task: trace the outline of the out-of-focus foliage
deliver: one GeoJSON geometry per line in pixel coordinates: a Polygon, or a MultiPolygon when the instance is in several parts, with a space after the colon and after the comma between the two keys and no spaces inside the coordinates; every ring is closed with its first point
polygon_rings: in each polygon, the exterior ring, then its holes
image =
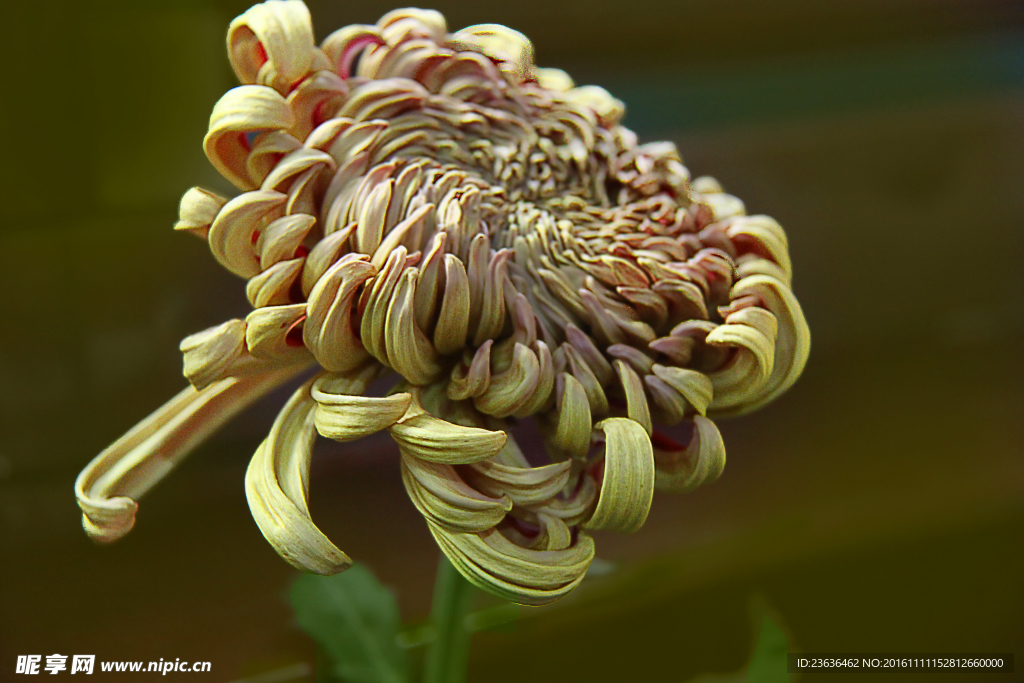
{"type": "Polygon", "coordinates": [[[291,587],[290,598],[299,625],[314,639],[330,661],[330,671],[337,680],[346,683],[406,683],[408,667],[404,651],[399,647],[397,638],[401,624],[397,603],[391,592],[379,582],[365,565],[356,564],[343,573],[328,577],[306,574],[299,577],[291,587]]]}

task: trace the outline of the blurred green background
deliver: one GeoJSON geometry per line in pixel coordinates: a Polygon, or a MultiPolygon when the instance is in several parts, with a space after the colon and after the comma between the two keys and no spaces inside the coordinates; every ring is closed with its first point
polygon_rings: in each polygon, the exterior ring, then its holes
{"type": "MultiPolygon", "coordinates": [[[[628,104],[627,123],[645,139],[673,139],[694,175],[713,174],[753,212],[773,215],[788,231],[800,298],[815,338],[802,380],[783,398],[757,414],[721,423],[730,460],[719,482],[686,496],[657,495],[647,527],[633,536],[600,535],[598,554],[618,567],[553,607],[529,609],[514,630],[475,637],[470,681],[678,680],[741,668],[754,638],[747,603],[759,594],[781,615],[793,643],[805,651],[1024,651],[1024,267],[1024,4],[997,0],[811,0],[700,2],[529,0],[506,2],[435,2],[453,29],[480,22],[506,23],[533,39],[539,65],[564,67],[581,83],[602,83],[628,104]]],[[[234,82],[223,43],[228,22],[249,4],[226,0],[79,3],[66,1],[6,6],[0,59],[10,80],[0,96],[6,162],[0,168],[0,543],[0,679],[12,678],[16,654],[94,654],[104,660],[192,659],[213,662],[203,680],[227,681],[315,658],[312,642],[295,628],[284,595],[295,573],[271,550],[250,518],[243,491],[243,470],[284,397],[272,395],[209,442],[142,502],[135,531],[113,547],[97,548],[81,532],[72,481],[92,456],[183,386],[177,343],[183,336],[247,311],[242,283],[220,269],[201,242],[171,231],[179,196],[193,184],[231,192],[202,155],[201,142],[212,105],[234,82]]],[[[396,590],[407,621],[425,618],[438,551],[400,483],[396,452],[386,436],[352,447],[327,444],[314,457],[312,516],[329,536],[396,590]]],[[[318,40],[344,24],[373,22],[396,4],[310,1],[318,40]]],[[[960,673],[942,680],[1012,680],[1014,675],[960,673]]],[[[820,674],[802,680],[850,679],[820,674]]]]}

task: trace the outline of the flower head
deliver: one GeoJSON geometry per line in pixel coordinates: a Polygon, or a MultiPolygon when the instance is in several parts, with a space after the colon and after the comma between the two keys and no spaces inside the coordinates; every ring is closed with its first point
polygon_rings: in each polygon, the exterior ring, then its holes
{"type": "Polygon", "coordinates": [[[323,575],[343,571],[351,560],[315,527],[307,507],[308,469],[316,435],[348,442],[386,428],[399,446],[404,485],[444,553],[471,582],[510,600],[538,605],[561,597],[581,581],[595,552],[591,529],[635,530],[644,524],[655,488],[686,490],[718,477],[725,463],[724,445],[711,417],[747,412],[782,394],[799,376],[809,351],[809,331],[790,287],[791,269],[783,228],[766,216],[744,216],[744,205],[708,177],[692,181],[672,143],[641,144],[620,122],[625,106],[598,86],[576,87],[565,72],[535,67],[531,43],[514,29],[480,24],[450,34],[438,12],[410,9],[391,11],[375,25],[343,27],[316,47],[308,11],[299,0],[270,0],[243,13],[228,28],[228,56],[242,85],[227,92],[214,107],[204,145],[208,158],[242,193],[229,199],[195,187],[183,196],[177,228],[205,239],[218,262],[244,279],[253,312],[183,340],[184,373],[192,385],[99,455],[80,475],[76,489],[87,533],[104,542],[124,536],[134,523],[136,499],[220,424],[267,391],[314,366],[319,368],[290,398],[251,461],[244,483],[253,516],[269,542],[291,565],[323,575]],[[522,419],[537,419],[551,464],[532,467],[507,429],[522,419]],[[390,375],[396,386],[384,397],[365,396],[371,382],[390,375]],[[686,437],[678,444],[655,427],[682,423],[686,437]]]}

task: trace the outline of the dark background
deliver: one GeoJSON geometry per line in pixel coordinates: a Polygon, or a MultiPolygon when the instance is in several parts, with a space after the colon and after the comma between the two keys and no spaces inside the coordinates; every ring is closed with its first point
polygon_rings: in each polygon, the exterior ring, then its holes
{"type": "MultiPolygon", "coordinates": [[[[648,525],[634,536],[599,535],[598,554],[619,568],[552,607],[525,610],[514,630],[475,637],[470,681],[632,680],[681,682],[702,673],[738,670],[751,648],[751,596],[767,600],[803,651],[1024,651],[1024,360],[1024,7],[1019,2],[922,0],[622,1],[522,0],[512,3],[439,1],[452,30],[471,23],[504,22],[533,39],[539,65],[564,67],[580,83],[600,83],[628,104],[627,123],[645,139],[673,139],[694,175],[713,174],[753,212],[775,216],[789,233],[797,293],[814,334],[811,358],[803,377],[781,400],[753,415],[721,423],[730,460],[719,482],[686,496],[657,495],[648,525]]],[[[313,662],[313,643],[293,627],[284,594],[295,573],[267,545],[249,515],[243,491],[243,470],[284,397],[272,395],[209,442],[142,502],[135,532],[112,547],[96,547],[81,533],[73,479],[93,455],[184,386],[176,343],[190,333],[247,311],[242,283],[220,269],[201,242],[171,231],[180,194],[194,184],[231,192],[202,155],[201,142],[213,103],[234,83],[223,44],[227,25],[248,3],[221,0],[140,3],[13,2],[4,12],[0,240],[0,680],[12,679],[16,654],[95,654],[101,660],[209,659],[213,671],[195,678],[224,682],[298,662],[313,662]]],[[[337,544],[394,588],[409,622],[425,618],[438,552],[402,488],[393,444],[377,437],[354,447],[328,444],[316,455],[311,496],[314,519],[337,544]]],[[[394,4],[310,1],[318,40],[348,23],[372,23],[394,4]]],[[[942,680],[1010,680],[1013,675],[963,674],[942,680]]]]}

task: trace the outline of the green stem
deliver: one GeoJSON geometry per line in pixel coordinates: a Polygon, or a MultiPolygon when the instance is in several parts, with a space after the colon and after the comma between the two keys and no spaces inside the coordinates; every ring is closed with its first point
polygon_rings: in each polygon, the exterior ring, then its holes
{"type": "Polygon", "coordinates": [[[435,637],[427,656],[425,670],[425,683],[465,683],[469,651],[470,635],[465,626],[465,619],[470,609],[475,589],[442,554],[435,582],[431,618],[435,631],[435,637]]]}

